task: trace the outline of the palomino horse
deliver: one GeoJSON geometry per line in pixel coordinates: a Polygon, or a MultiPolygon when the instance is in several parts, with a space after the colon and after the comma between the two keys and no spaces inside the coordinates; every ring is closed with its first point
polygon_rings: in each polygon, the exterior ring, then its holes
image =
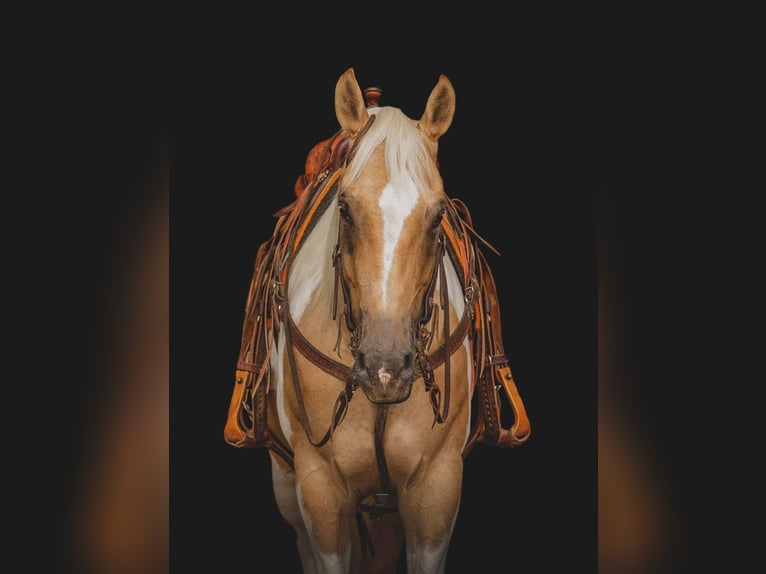
{"type": "Polygon", "coordinates": [[[336,83],[335,110],[341,129],[310,152],[304,175],[296,181],[296,200],[279,213],[274,235],[259,248],[248,300],[235,385],[224,435],[235,446],[265,446],[270,449],[274,495],[280,512],[297,533],[297,545],[304,573],[393,572],[406,566],[407,572],[443,572],[460,502],[464,457],[476,441],[511,447],[528,439],[530,426],[502,348],[494,282],[463,203],[446,195],[437,162],[437,144],[452,122],[455,109],[454,85],[442,74],[428,98],[422,117],[415,122],[396,108],[378,106],[379,89],[361,90],[352,68],[347,70],[336,83]],[[508,430],[500,425],[501,388],[513,408],[516,423],[508,430]]]}

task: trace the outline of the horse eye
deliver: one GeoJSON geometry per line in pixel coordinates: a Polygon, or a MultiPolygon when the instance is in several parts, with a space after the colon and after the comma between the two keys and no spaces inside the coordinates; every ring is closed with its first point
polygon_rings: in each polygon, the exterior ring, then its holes
{"type": "Polygon", "coordinates": [[[348,206],[345,202],[339,202],[338,206],[340,215],[346,222],[350,223],[352,222],[351,217],[348,206]]]}
{"type": "Polygon", "coordinates": [[[446,211],[443,207],[436,215],[433,220],[431,227],[432,231],[438,228],[442,221],[446,211]]]}

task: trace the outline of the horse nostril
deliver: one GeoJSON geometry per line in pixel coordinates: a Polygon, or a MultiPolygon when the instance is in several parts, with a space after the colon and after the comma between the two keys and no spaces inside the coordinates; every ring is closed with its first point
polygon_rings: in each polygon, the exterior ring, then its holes
{"type": "Polygon", "coordinates": [[[368,372],[364,353],[358,351],[354,366],[354,369],[360,374],[364,375],[368,375],[368,372]]]}
{"type": "Polygon", "coordinates": [[[402,380],[409,380],[413,376],[414,370],[414,355],[410,353],[403,355],[402,363],[402,367],[399,375],[402,380]]]}

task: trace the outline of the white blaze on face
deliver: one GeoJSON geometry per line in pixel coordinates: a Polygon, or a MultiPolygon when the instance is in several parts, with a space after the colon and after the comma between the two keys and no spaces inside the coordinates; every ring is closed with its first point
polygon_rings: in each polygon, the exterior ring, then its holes
{"type": "Polygon", "coordinates": [[[418,193],[414,183],[410,178],[395,186],[390,181],[382,191],[378,204],[383,213],[383,256],[382,305],[386,307],[387,297],[387,283],[392,268],[394,255],[405,221],[417,203],[418,199],[418,193]]]}

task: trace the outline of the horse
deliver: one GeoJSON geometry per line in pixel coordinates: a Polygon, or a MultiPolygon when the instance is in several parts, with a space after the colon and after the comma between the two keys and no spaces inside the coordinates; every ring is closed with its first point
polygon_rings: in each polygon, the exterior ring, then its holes
{"type": "Polygon", "coordinates": [[[453,83],[442,74],[427,99],[422,116],[415,121],[396,107],[379,105],[380,88],[362,90],[351,67],[337,79],[334,102],[339,131],[313,147],[306,161],[306,171],[295,183],[295,200],[278,213],[274,233],[258,250],[247,305],[235,382],[224,434],[232,446],[266,446],[269,450],[274,498],[281,516],[293,527],[303,572],[320,574],[362,572],[443,572],[460,505],[464,459],[476,442],[517,447],[530,437],[529,421],[502,348],[496,288],[481,245],[492,247],[474,231],[466,204],[446,194],[437,159],[439,141],[453,122],[456,98],[453,83]],[[511,403],[515,417],[513,428],[503,428],[500,413],[502,399],[511,403]]]}

